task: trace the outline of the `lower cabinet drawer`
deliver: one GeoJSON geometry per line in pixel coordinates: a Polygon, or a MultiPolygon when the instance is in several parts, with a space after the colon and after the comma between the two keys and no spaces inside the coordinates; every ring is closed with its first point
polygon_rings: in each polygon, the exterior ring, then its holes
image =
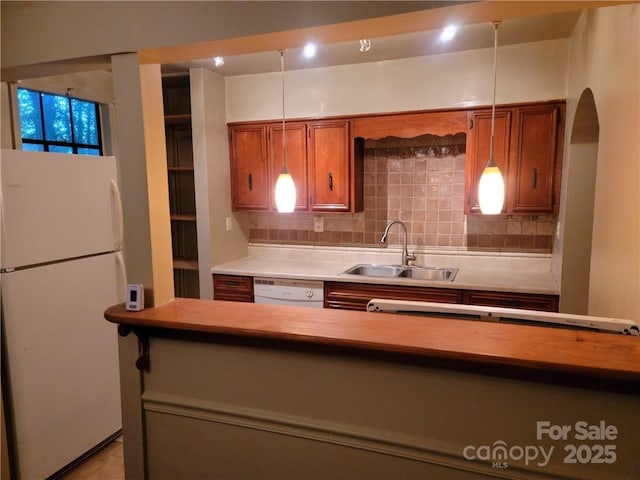
{"type": "Polygon", "coordinates": [[[366,311],[366,306],[372,298],[403,300],[424,301],[447,303],[462,303],[462,291],[453,289],[405,286],[398,286],[341,282],[325,282],[324,295],[324,307],[328,308],[366,311]]]}
{"type": "Polygon", "coordinates": [[[216,274],[213,275],[214,295],[214,300],[223,300],[243,302],[254,302],[253,285],[253,277],[216,274]]]}
{"type": "Polygon", "coordinates": [[[559,306],[559,297],[555,295],[535,294],[504,292],[472,291],[466,291],[464,295],[464,303],[474,305],[524,309],[541,311],[558,312],[559,306]]]}

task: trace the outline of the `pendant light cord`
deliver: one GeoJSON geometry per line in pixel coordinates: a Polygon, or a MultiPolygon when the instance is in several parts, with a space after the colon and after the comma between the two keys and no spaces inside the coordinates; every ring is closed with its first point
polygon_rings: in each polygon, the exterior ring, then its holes
{"type": "Polygon", "coordinates": [[[501,22],[499,21],[493,21],[492,25],[494,29],[494,58],[493,81],[492,113],[491,120],[491,136],[490,145],[489,162],[488,166],[495,166],[494,153],[494,142],[495,120],[496,96],[497,70],[497,57],[498,35],[498,28],[501,22]]]}
{"type": "Polygon", "coordinates": [[[286,163],[285,135],[285,93],[284,70],[284,50],[280,50],[281,64],[281,71],[282,93],[282,149],[283,167],[283,171],[287,172],[286,163]]]}

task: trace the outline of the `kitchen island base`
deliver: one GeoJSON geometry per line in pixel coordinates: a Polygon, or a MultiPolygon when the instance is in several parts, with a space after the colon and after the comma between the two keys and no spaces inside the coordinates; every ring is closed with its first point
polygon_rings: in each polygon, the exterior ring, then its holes
{"type": "MultiPolygon", "coordinates": [[[[343,340],[346,329],[359,339],[358,326],[387,320],[391,329],[401,329],[414,319],[394,315],[320,310],[312,313],[302,308],[216,302],[185,303],[183,299],[176,305],[162,306],[142,312],[125,313],[117,306],[107,312],[107,318],[133,329],[148,347],[149,363],[140,374],[132,362],[121,368],[140,379],[140,387],[124,393],[139,409],[138,426],[125,421],[125,459],[129,441],[126,427],[142,443],[130,446],[144,456],[130,461],[141,462],[147,479],[255,478],[354,479],[430,478],[447,479],[512,478],[636,478],[639,472],[638,458],[640,406],[636,373],[625,373],[613,383],[585,373],[576,385],[562,368],[534,369],[474,359],[469,355],[432,355],[395,351],[372,343],[369,349],[343,340]],[[325,318],[325,330],[336,321],[332,342],[318,339],[312,328],[325,318]],[[187,317],[190,311],[200,319],[209,310],[210,326],[198,328],[187,317]],[[602,437],[581,440],[581,431],[602,437]],[[608,446],[607,455],[596,458],[599,448],[608,446]],[[566,438],[556,436],[566,426],[566,438]],[[560,385],[563,375],[571,386],[560,385]],[[196,312],[181,305],[197,306],[196,312]],[[233,315],[237,328],[229,326],[233,315]]],[[[121,339],[125,349],[136,347],[133,334],[121,339]]],[[[507,330],[527,332],[536,327],[509,326],[507,330]]],[[[637,338],[601,334],[624,342],[637,338]]],[[[495,330],[499,325],[480,325],[495,330]]],[[[630,349],[633,359],[638,350],[630,349]]]]}

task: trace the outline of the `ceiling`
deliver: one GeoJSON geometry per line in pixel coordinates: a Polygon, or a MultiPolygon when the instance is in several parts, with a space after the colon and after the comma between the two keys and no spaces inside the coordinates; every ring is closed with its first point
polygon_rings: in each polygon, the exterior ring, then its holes
{"type": "MultiPolygon", "coordinates": [[[[302,53],[302,48],[290,48],[285,51],[285,70],[325,67],[431,55],[483,48],[493,47],[493,29],[490,23],[476,23],[459,26],[456,36],[447,43],[439,41],[440,30],[429,30],[383,37],[371,38],[371,48],[368,52],[360,53],[360,43],[355,41],[318,45],[317,55],[312,59],[305,58],[302,53]]],[[[498,29],[499,45],[509,45],[570,37],[581,11],[572,11],[541,16],[531,16],[504,20],[498,29]]],[[[214,67],[212,58],[198,59],[188,61],[162,64],[162,74],[177,74],[182,73],[193,67],[204,67],[224,76],[244,75],[280,71],[280,55],[277,50],[224,57],[223,67],[214,67]]]]}

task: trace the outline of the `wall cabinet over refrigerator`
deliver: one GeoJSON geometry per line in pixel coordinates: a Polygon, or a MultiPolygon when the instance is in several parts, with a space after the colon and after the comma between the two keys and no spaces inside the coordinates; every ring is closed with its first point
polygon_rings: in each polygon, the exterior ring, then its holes
{"type": "MultiPolygon", "coordinates": [[[[319,121],[292,121],[285,124],[286,144],[286,163],[296,186],[296,211],[333,212],[353,212],[363,210],[362,191],[362,149],[352,139],[349,120],[323,120],[319,121]]],[[[235,211],[276,211],[274,195],[276,180],[283,166],[282,151],[282,124],[274,122],[267,123],[231,124],[229,130],[232,194],[232,206],[235,211]]]]}
{"type": "MultiPolygon", "coordinates": [[[[558,101],[514,106],[504,106],[496,108],[495,129],[494,158],[505,179],[506,193],[503,214],[542,214],[557,213],[559,196],[563,141],[565,102],[558,101]]],[[[491,122],[491,109],[472,110],[468,114],[467,151],[467,161],[465,185],[465,213],[480,213],[477,192],[480,177],[489,157],[491,122]]]]}

